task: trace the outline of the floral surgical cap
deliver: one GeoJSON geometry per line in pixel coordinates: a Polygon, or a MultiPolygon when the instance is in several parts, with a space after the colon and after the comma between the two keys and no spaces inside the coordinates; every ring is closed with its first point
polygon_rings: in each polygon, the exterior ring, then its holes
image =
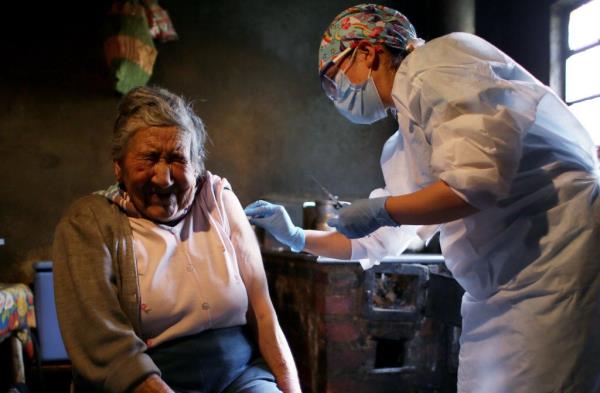
{"type": "Polygon", "coordinates": [[[361,4],[349,8],[338,14],[323,35],[319,51],[319,71],[338,54],[349,47],[356,47],[361,40],[366,40],[374,44],[384,44],[389,47],[404,50],[409,50],[410,46],[418,46],[423,42],[417,36],[414,28],[407,18],[399,12],[383,5],[367,4],[361,4]]]}

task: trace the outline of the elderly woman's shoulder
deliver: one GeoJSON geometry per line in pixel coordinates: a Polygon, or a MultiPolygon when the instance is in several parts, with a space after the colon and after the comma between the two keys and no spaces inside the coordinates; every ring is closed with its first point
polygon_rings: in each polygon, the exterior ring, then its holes
{"type": "Polygon", "coordinates": [[[72,218],[80,216],[84,216],[93,215],[93,216],[107,218],[116,214],[119,214],[120,210],[117,206],[102,195],[94,194],[90,194],[77,199],[70,205],[63,216],[63,218],[72,218]]]}

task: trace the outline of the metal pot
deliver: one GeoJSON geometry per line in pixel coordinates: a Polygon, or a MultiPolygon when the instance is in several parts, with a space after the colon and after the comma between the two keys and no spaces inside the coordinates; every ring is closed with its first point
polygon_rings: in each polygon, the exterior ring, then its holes
{"type": "Polygon", "coordinates": [[[303,229],[312,229],[326,231],[332,231],[336,229],[327,225],[327,221],[331,218],[337,216],[337,211],[334,207],[334,202],[330,200],[317,200],[313,201],[308,201],[303,203],[303,229]]]}

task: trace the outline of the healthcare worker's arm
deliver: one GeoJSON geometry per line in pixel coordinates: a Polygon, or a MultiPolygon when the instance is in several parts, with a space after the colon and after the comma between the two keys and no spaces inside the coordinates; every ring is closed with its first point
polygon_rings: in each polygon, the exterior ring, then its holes
{"type": "MultiPolygon", "coordinates": [[[[392,227],[379,228],[370,236],[352,240],[338,232],[331,231],[304,230],[293,224],[284,207],[263,201],[257,201],[247,206],[245,212],[251,223],[265,229],[279,241],[287,245],[294,251],[305,251],[315,255],[344,260],[358,260],[365,269],[377,264],[384,256],[399,256],[418,236],[427,241],[434,233],[436,228],[418,229],[423,227],[406,225],[397,227],[395,222],[392,227]]],[[[374,191],[371,195],[390,195],[385,191],[379,189],[374,191]]]]}
{"type": "Polygon", "coordinates": [[[245,213],[248,217],[251,223],[265,229],[280,242],[288,246],[295,252],[306,251],[316,255],[339,259],[350,259],[352,252],[352,247],[349,239],[338,233],[331,231],[304,230],[294,225],[284,207],[280,205],[273,204],[265,201],[260,200],[252,203],[245,208],[245,213]]]}
{"type": "Polygon", "coordinates": [[[351,205],[341,209],[338,216],[329,220],[328,224],[336,229],[350,239],[354,239],[363,237],[382,227],[388,226],[411,225],[427,225],[444,223],[465,217],[476,212],[478,210],[466,202],[446,184],[442,180],[413,193],[399,196],[389,196],[366,199],[356,201],[351,205]]]}
{"type": "Polygon", "coordinates": [[[306,237],[304,251],[308,252],[312,254],[332,258],[346,260],[351,259],[352,253],[352,246],[350,240],[339,232],[329,231],[305,230],[305,235],[306,237]]]}
{"type": "Polygon", "coordinates": [[[472,206],[463,199],[446,184],[442,181],[438,181],[414,193],[404,195],[388,197],[385,203],[385,208],[395,222],[399,224],[426,225],[443,223],[453,221],[471,215],[479,210],[472,206]]]}

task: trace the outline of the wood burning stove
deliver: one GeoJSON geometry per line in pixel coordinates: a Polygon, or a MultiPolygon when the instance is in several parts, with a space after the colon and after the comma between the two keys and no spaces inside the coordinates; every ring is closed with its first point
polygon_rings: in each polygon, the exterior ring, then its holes
{"type": "Polygon", "coordinates": [[[415,254],[386,261],[364,272],[358,263],[316,258],[307,254],[295,254],[284,251],[263,251],[263,255],[273,301],[298,367],[304,392],[353,393],[410,392],[455,392],[460,328],[460,301],[463,291],[446,270],[441,256],[415,254]]]}

